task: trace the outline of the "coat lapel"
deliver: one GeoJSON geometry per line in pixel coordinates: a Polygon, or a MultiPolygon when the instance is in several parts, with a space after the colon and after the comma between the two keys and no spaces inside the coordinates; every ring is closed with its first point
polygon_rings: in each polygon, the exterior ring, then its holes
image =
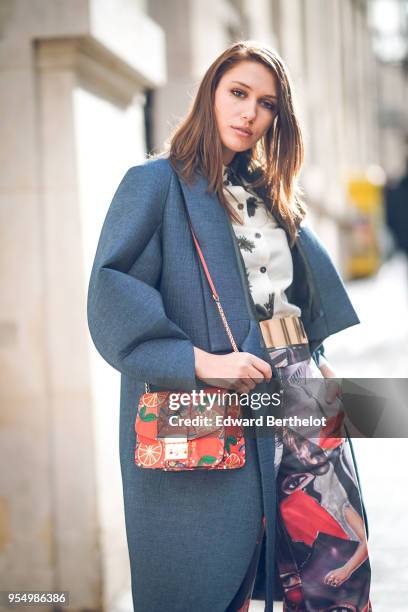
{"type": "MultiPolygon", "coordinates": [[[[241,264],[238,258],[236,251],[235,237],[226,211],[215,194],[207,192],[208,182],[203,176],[199,175],[191,186],[179,178],[185,204],[195,233],[197,238],[235,340],[242,350],[248,350],[248,342],[253,351],[259,353],[260,347],[260,335],[258,325],[253,326],[252,316],[248,304],[247,287],[243,284],[241,264]]],[[[231,347],[202,267],[197,256],[197,263],[200,267],[201,282],[205,301],[208,325],[208,332],[212,351],[230,351],[231,347]]]]}

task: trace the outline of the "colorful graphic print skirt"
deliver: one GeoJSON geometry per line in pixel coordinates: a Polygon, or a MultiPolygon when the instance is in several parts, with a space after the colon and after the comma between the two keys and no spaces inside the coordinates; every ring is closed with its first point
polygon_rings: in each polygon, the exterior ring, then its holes
{"type": "MultiPolygon", "coordinates": [[[[347,435],[330,435],[330,429],[307,435],[294,428],[284,426],[275,432],[275,475],[277,487],[277,566],[283,593],[283,608],[285,612],[372,612],[369,596],[371,575],[360,491],[347,435]]],[[[270,359],[283,390],[285,415],[316,416],[327,415],[326,421],[333,429],[341,411],[335,405],[340,399],[324,404],[325,382],[306,345],[298,345],[270,351],[270,359]]],[[[240,589],[226,612],[246,612],[249,608],[264,531],[263,519],[252,560],[240,589]]]]}

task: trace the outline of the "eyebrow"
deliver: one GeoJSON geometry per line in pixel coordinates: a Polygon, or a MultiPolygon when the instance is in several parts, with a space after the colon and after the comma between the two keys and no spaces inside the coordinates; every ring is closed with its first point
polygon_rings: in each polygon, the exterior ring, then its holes
{"type": "MultiPolygon", "coordinates": [[[[252,90],[252,88],[248,85],[242,82],[238,81],[234,81],[231,83],[236,83],[249,89],[250,90],[252,90]]],[[[276,95],[272,95],[266,94],[261,97],[265,98],[269,98],[277,100],[277,96],[276,95]]]]}

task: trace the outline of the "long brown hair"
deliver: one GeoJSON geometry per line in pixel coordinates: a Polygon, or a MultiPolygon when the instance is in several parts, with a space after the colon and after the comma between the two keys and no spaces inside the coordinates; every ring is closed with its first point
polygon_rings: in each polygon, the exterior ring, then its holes
{"type": "Polygon", "coordinates": [[[236,154],[234,158],[239,174],[252,184],[252,188],[263,198],[267,206],[284,226],[293,245],[296,237],[297,228],[306,211],[301,199],[301,192],[297,184],[297,177],[302,166],[304,153],[303,141],[299,121],[295,112],[289,76],[282,60],[276,52],[254,41],[240,41],[230,46],[210,65],[201,82],[189,113],[176,129],[170,139],[169,148],[170,161],[183,180],[190,183],[197,172],[205,176],[209,184],[209,191],[214,191],[231,216],[235,216],[223,193],[223,150],[216,123],[214,108],[215,91],[222,76],[235,65],[243,61],[251,61],[260,62],[272,71],[277,81],[278,106],[277,113],[272,125],[252,149],[236,154]]]}

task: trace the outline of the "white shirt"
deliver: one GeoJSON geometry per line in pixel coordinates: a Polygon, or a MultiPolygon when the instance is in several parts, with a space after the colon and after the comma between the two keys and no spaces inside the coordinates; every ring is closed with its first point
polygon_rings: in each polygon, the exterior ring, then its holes
{"type": "Polygon", "coordinates": [[[263,201],[252,191],[247,183],[241,179],[237,179],[228,167],[224,167],[224,193],[228,202],[243,221],[242,225],[231,220],[232,224],[243,258],[249,283],[249,288],[260,319],[289,316],[301,316],[301,310],[295,305],[288,302],[285,291],[292,284],[293,274],[293,261],[286,233],[277,223],[271,212],[267,209],[263,201]]]}

